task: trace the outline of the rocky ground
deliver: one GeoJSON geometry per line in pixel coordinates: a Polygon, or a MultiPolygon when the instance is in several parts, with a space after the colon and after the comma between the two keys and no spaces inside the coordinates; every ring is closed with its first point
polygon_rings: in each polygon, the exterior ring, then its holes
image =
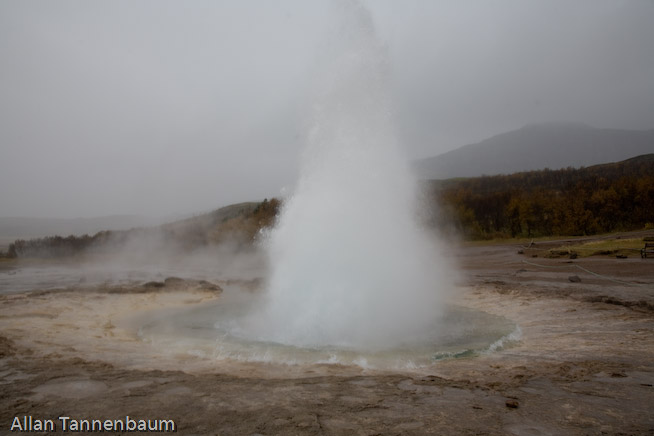
{"type": "MultiPolygon", "coordinates": [[[[175,355],[147,346],[119,319],[147,312],[199,304],[220,298],[220,288],[203,281],[173,281],[130,286],[97,286],[54,291],[0,295],[0,434],[9,434],[14,416],[54,420],[61,416],[104,419],[173,419],[180,434],[251,435],[402,435],[407,434],[466,435],[539,435],[654,434],[654,259],[626,258],[543,258],[547,244],[537,244],[528,248],[511,245],[466,246],[457,251],[457,259],[464,272],[454,300],[466,306],[506,317],[516,322],[523,332],[520,341],[498,352],[475,357],[441,361],[428,368],[412,371],[374,371],[336,365],[316,365],[297,368],[268,364],[213,362],[198,357],[175,355]]],[[[257,282],[231,283],[217,285],[256,288],[257,282]]]]}

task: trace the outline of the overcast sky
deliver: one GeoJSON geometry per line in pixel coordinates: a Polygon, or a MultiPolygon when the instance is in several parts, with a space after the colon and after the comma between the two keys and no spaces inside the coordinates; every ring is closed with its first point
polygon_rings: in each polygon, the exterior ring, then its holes
{"type": "MultiPolygon", "coordinates": [[[[48,1],[0,0],[0,216],[83,217],[122,214],[160,216],[210,210],[231,203],[279,195],[282,188],[292,186],[297,173],[298,155],[305,137],[313,71],[329,61],[321,57],[336,25],[330,1],[283,0],[183,1],[48,1]]],[[[582,122],[598,127],[654,129],[654,0],[496,1],[367,0],[381,41],[387,46],[394,108],[400,138],[408,158],[431,156],[531,123],[554,121],[582,122]]]]}

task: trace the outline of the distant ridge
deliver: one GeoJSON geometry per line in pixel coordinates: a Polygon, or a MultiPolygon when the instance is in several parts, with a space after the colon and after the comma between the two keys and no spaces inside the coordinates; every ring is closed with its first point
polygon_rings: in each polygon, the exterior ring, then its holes
{"type": "Polygon", "coordinates": [[[654,129],[640,131],[634,130],[604,129],[596,128],[582,124],[566,123],[529,124],[520,129],[494,136],[475,144],[470,144],[440,155],[415,161],[413,166],[421,179],[444,179],[458,177],[474,177],[484,175],[509,174],[517,172],[548,168],[553,169],[588,166],[625,160],[635,156],[654,153],[654,129]]]}
{"type": "Polygon", "coordinates": [[[211,212],[157,226],[134,228],[116,231],[100,231],[92,235],[50,235],[46,237],[19,239],[8,242],[6,250],[0,250],[0,258],[32,257],[37,258],[51,258],[90,254],[137,252],[142,254],[153,255],[160,254],[164,252],[171,253],[189,252],[194,250],[227,243],[232,249],[251,249],[262,234],[262,229],[272,227],[281,202],[275,198],[258,202],[247,202],[226,206],[211,212]]]}
{"type": "Polygon", "coordinates": [[[20,238],[24,239],[56,235],[72,235],[92,234],[104,230],[125,230],[136,227],[150,226],[159,224],[159,220],[154,218],[132,215],[115,215],[111,216],[88,218],[74,218],[70,219],[58,218],[12,217],[0,217],[0,247],[4,244],[20,238]]]}
{"type": "Polygon", "coordinates": [[[160,229],[180,233],[187,232],[188,228],[202,229],[205,231],[221,221],[227,220],[243,214],[251,214],[258,204],[257,202],[247,202],[226,206],[211,212],[200,213],[189,217],[173,219],[164,223],[162,218],[157,218],[132,215],[118,215],[89,218],[46,218],[24,217],[0,217],[0,250],[4,249],[10,243],[18,239],[29,239],[53,236],[81,236],[85,234],[92,235],[102,231],[122,232],[137,229],[160,229]]]}

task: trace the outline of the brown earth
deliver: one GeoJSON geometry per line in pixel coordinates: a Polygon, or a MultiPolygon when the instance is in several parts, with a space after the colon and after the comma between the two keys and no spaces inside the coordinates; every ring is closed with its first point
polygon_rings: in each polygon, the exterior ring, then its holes
{"type": "MultiPolygon", "coordinates": [[[[446,360],[416,371],[374,371],[336,365],[291,366],[215,361],[192,356],[171,354],[144,344],[120,318],[158,310],[170,310],[220,298],[220,290],[203,282],[169,282],[163,286],[99,287],[0,295],[0,434],[9,434],[14,416],[56,420],[60,416],[93,419],[121,419],[126,415],[138,419],[174,419],[180,434],[251,435],[474,435],[539,435],[654,434],[654,259],[626,258],[545,259],[539,254],[548,244],[539,243],[528,248],[513,245],[467,246],[455,251],[463,272],[455,298],[459,304],[509,318],[519,325],[523,333],[518,343],[499,351],[477,357],[446,360]]],[[[251,281],[244,288],[257,285],[251,281]]]]}

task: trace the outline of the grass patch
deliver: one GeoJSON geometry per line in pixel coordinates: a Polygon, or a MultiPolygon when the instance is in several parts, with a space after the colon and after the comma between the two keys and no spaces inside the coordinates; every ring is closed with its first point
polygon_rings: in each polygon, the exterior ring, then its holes
{"type": "Polygon", "coordinates": [[[558,235],[554,236],[532,237],[501,238],[477,240],[469,240],[462,242],[468,246],[482,246],[505,245],[522,245],[526,246],[533,242],[534,244],[543,243],[564,239],[572,239],[579,238],[579,236],[565,236],[558,235]]]}
{"type": "Polygon", "coordinates": [[[606,239],[587,242],[579,244],[564,245],[550,250],[550,255],[547,257],[555,257],[566,256],[574,253],[579,257],[602,256],[613,256],[622,255],[626,256],[638,254],[640,250],[644,245],[643,238],[631,238],[627,239],[606,239]]]}

